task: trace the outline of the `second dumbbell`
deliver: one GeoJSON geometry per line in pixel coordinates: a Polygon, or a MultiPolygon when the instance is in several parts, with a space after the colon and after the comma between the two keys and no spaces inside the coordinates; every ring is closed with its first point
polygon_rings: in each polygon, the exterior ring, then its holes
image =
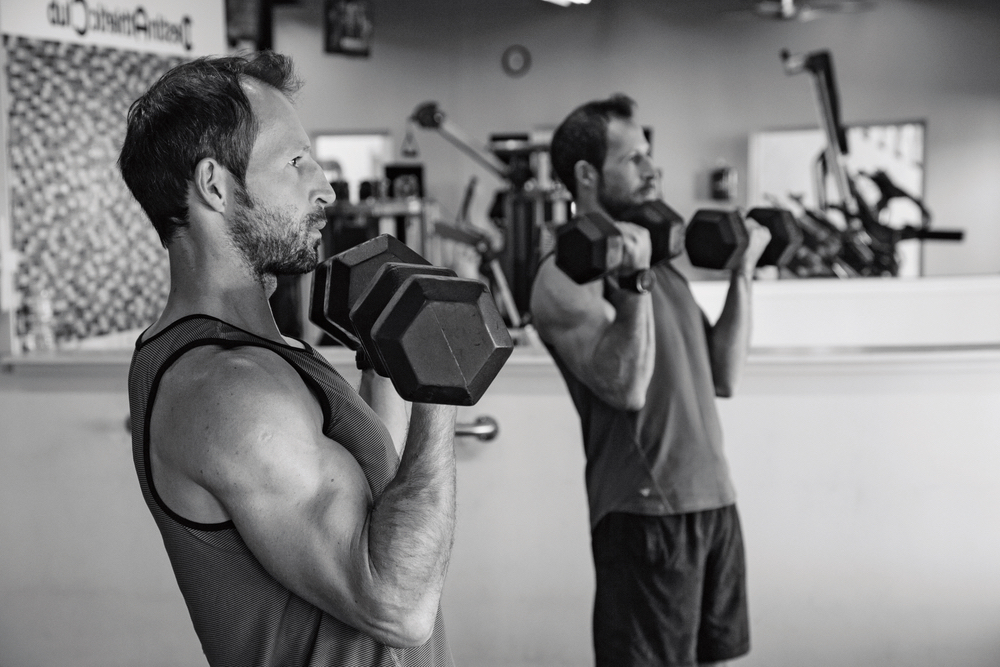
{"type": "MultiPolygon", "coordinates": [[[[698,267],[719,270],[732,270],[739,266],[749,245],[749,235],[742,216],[736,211],[729,210],[703,209],[696,212],[686,229],[685,246],[691,263],[698,267]]],[[[802,243],[802,232],[790,211],[777,208],[753,208],[746,215],[767,228],[771,234],[771,239],[758,261],[757,266],[784,266],[793,256],[802,243]]]]}
{"type": "Polygon", "coordinates": [[[314,277],[310,319],[347,347],[364,350],[376,372],[391,379],[398,393],[406,400],[471,406],[479,400],[512,352],[513,342],[490,294],[480,281],[457,278],[449,269],[435,267],[393,237],[383,235],[339,254],[320,264],[314,277]]]}

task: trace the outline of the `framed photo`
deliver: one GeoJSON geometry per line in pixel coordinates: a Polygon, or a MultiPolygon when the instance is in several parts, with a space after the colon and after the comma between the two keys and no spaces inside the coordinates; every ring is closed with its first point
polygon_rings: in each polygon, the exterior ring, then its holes
{"type": "Polygon", "coordinates": [[[373,25],[370,14],[368,2],[361,0],[325,0],[324,27],[324,48],[326,53],[336,53],[354,56],[366,57],[370,55],[373,33],[373,25]]]}
{"type": "Polygon", "coordinates": [[[241,50],[247,48],[254,50],[263,50],[272,48],[273,36],[272,5],[281,4],[284,0],[225,0],[227,38],[229,46],[241,50]]]}

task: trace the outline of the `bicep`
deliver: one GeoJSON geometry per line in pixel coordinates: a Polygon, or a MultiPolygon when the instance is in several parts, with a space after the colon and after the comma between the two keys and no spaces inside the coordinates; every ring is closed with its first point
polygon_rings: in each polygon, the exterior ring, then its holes
{"type": "Polygon", "coordinates": [[[323,416],[319,404],[298,375],[281,360],[271,367],[257,365],[256,360],[216,370],[201,397],[195,391],[188,396],[191,418],[186,434],[200,453],[186,464],[187,473],[218,500],[253,553],[269,573],[296,594],[350,624],[363,627],[366,574],[370,572],[367,547],[368,516],[372,506],[371,492],[360,465],[344,447],[322,434],[323,416]]]}
{"type": "Polygon", "coordinates": [[[240,456],[240,462],[229,462],[231,473],[219,493],[239,532],[260,562],[273,576],[298,595],[351,625],[363,626],[364,609],[357,607],[364,598],[365,581],[370,572],[368,545],[368,519],[372,504],[372,494],[359,463],[339,444],[308,428],[297,432],[294,427],[284,429],[279,440],[264,437],[240,456]]]}
{"type": "Polygon", "coordinates": [[[546,263],[540,268],[532,293],[531,302],[532,318],[541,338],[552,346],[561,359],[579,379],[590,386],[594,384],[593,355],[603,336],[614,320],[615,312],[610,303],[603,298],[603,284],[599,281],[578,285],[551,263],[546,263]]]}

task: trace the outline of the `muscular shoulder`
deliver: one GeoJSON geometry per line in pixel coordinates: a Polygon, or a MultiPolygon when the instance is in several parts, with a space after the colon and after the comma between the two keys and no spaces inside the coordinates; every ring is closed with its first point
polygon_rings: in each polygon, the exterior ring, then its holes
{"type": "Polygon", "coordinates": [[[250,346],[226,349],[214,346],[193,349],[181,357],[163,376],[154,408],[153,423],[161,454],[185,467],[202,462],[207,458],[234,455],[257,443],[280,435],[313,434],[321,427],[322,415],[319,405],[294,368],[273,352],[263,348],[250,346]]]}
{"type": "Polygon", "coordinates": [[[185,353],[164,375],[160,389],[179,401],[206,409],[221,406],[232,408],[243,406],[252,407],[258,403],[270,403],[290,393],[301,396],[308,395],[308,391],[295,369],[277,354],[264,348],[253,346],[227,348],[204,346],[185,353]]]}
{"type": "Polygon", "coordinates": [[[614,309],[603,297],[603,286],[600,280],[581,285],[576,283],[557,267],[553,257],[540,264],[532,290],[530,305],[533,321],[542,339],[558,348],[566,346],[568,352],[572,352],[581,340],[590,342],[597,338],[614,318],[614,309]]]}
{"type": "Polygon", "coordinates": [[[610,321],[614,313],[612,306],[602,297],[603,287],[600,280],[580,285],[576,283],[557,267],[553,258],[549,258],[541,264],[535,278],[530,299],[530,307],[534,321],[544,339],[549,340],[559,332],[592,326],[610,321]]]}

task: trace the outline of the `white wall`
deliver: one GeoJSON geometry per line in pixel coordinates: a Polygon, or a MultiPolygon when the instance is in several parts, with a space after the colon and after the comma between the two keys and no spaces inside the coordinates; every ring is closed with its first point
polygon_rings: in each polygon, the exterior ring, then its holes
{"type": "MultiPolygon", "coordinates": [[[[966,242],[928,244],[925,268],[926,275],[993,273],[1000,271],[1000,113],[1000,39],[1000,7],[988,0],[880,0],[874,12],[793,23],[725,19],[721,10],[750,4],[727,0],[594,0],[591,5],[564,9],[536,0],[415,0],[404,3],[372,1],[376,30],[372,58],[360,60],[322,53],[321,10],[317,0],[300,0],[300,5],[276,8],[275,49],[294,55],[307,81],[299,104],[308,129],[390,129],[401,142],[404,119],[421,100],[438,100],[450,118],[472,136],[485,141],[491,132],[522,131],[556,124],[576,103],[622,90],[640,103],[640,121],[655,128],[655,161],[666,170],[666,199],[686,216],[707,198],[706,172],[721,158],[736,166],[745,185],[748,134],[763,129],[815,125],[817,116],[810,80],[783,74],[778,54],[783,47],[798,52],[824,48],[833,51],[845,123],[925,118],[928,124],[926,197],[937,226],[966,228],[966,242]],[[513,42],[527,46],[533,54],[533,68],[521,79],[508,78],[500,68],[500,53],[513,42]]],[[[469,175],[478,174],[482,183],[476,209],[484,212],[496,181],[432,132],[417,135],[432,194],[454,213],[469,175]]]]}
{"type": "Polygon", "coordinates": [[[738,493],[746,538],[753,649],[748,659],[736,663],[746,667],[938,666],[995,667],[1000,661],[1000,578],[995,564],[1000,556],[1000,534],[996,529],[1000,500],[995,474],[1000,464],[996,415],[1000,409],[1000,359],[995,352],[873,358],[867,360],[799,359],[793,362],[762,358],[752,362],[736,397],[720,402],[727,451],[738,493]]]}

